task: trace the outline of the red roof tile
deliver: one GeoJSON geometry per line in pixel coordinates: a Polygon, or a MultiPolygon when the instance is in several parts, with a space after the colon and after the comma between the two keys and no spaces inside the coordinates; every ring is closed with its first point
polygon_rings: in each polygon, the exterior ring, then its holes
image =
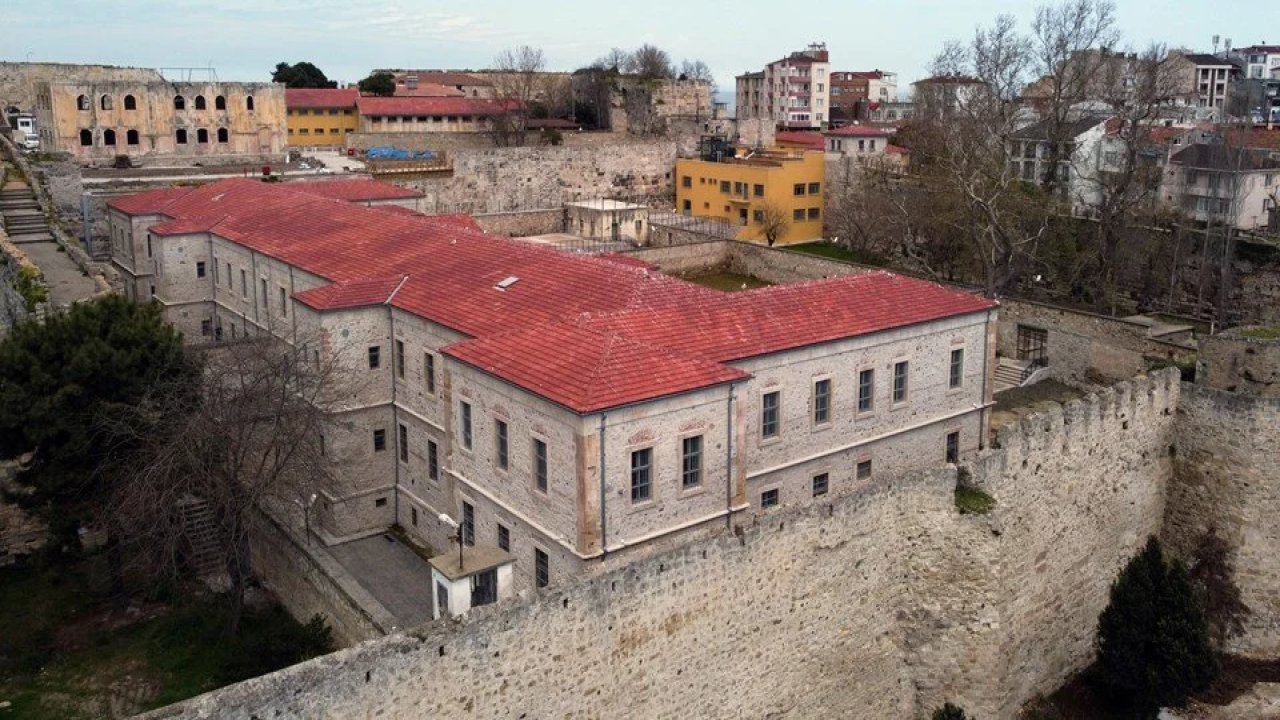
{"type": "Polygon", "coordinates": [[[406,85],[397,85],[394,92],[394,96],[407,97],[461,97],[465,95],[463,92],[453,87],[435,83],[420,83],[414,88],[410,88],[406,85]]]}
{"type": "Polygon", "coordinates": [[[775,142],[788,144],[801,145],[809,149],[818,150],[823,150],[825,147],[825,140],[822,134],[818,132],[788,131],[780,131],[775,133],[775,142]]]}
{"type": "Polygon", "coordinates": [[[470,115],[484,116],[500,114],[511,106],[500,101],[465,97],[376,97],[362,96],[357,101],[357,107],[360,114],[366,116],[420,116],[436,115],[447,116],[470,115]]]}
{"type": "Polygon", "coordinates": [[[309,194],[351,202],[357,202],[404,199],[415,199],[424,197],[423,193],[388,183],[365,179],[342,179],[340,180],[302,181],[290,184],[291,188],[309,194]]]}
{"type": "Polygon", "coordinates": [[[119,197],[108,200],[108,206],[130,215],[139,215],[158,214],[169,204],[193,191],[194,187],[174,187],[147,191],[131,195],[119,197]]]}
{"type": "Polygon", "coordinates": [[[350,108],[355,106],[359,91],[354,88],[287,88],[285,92],[286,108],[350,108]]]}
{"type": "Polygon", "coordinates": [[[352,308],[370,305],[383,304],[389,301],[392,295],[407,276],[393,276],[384,278],[337,283],[297,293],[293,296],[305,304],[316,309],[331,310],[352,308]]]}

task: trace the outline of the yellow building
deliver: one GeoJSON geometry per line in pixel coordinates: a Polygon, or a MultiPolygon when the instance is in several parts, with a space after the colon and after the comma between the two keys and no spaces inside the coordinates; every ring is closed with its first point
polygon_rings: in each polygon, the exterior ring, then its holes
{"type": "Polygon", "coordinates": [[[822,238],[823,212],[824,154],[820,152],[777,149],[751,152],[747,155],[719,161],[692,159],[678,159],[676,165],[676,204],[682,214],[719,220],[739,227],[737,239],[767,244],[772,233],[775,244],[789,244],[814,240],[822,238]]]}
{"type": "Polygon", "coordinates": [[[346,147],[346,134],[357,131],[358,119],[356,104],[358,93],[356,89],[298,89],[286,89],[288,141],[290,146],[346,147]]]}

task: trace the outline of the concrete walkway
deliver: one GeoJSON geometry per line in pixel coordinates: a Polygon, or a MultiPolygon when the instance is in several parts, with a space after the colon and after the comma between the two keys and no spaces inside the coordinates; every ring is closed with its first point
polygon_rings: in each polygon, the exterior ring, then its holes
{"type": "MultiPolygon", "coordinates": [[[[91,298],[98,292],[99,288],[93,278],[86,275],[67,253],[63,251],[50,233],[42,214],[39,215],[39,227],[24,226],[21,233],[12,232],[14,218],[19,217],[18,212],[0,207],[0,215],[5,215],[5,225],[10,231],[10,238],[42,272],[49,291],[50,306],[63,309],[73,303],[91,298]]],[[[19,181],[10,181],[0,191],[0,197],[29,199],[29,204],[35,205],[34,195],[27,184],[19,181]]]]}
{"type": "Polygon", "coordinates": [[[329,547],[328,551],[354,578],[366,590],[394,616],[397,628],[404,629],[432,620],[432,585],[431,568],[425,560],[390,534],[386,533],[329,547]]]}

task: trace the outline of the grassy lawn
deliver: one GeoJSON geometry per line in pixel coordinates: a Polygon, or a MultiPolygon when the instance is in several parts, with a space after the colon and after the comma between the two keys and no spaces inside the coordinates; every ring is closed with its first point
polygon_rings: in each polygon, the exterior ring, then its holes
{"type": "Polygon", "coordinates": [[[259,602],[244,612],[240,633],[231,637],[225,602],[211,596],[185,598],[172,603],[134,599],[123,613],[112,610],[98,590],[95,569],[82,564],[34,569],[0,570],[0,701],[10,701],[11,707],[0,710],[0,720],[23,718],[118,718],[181,700],[236,681],[274,670],[320,653],[328,638],[311,626],[301,626],[273,601],[259,602]]]}
{"type": "Polygon", "coordinates": [[[686,280],[713,289],[726,292],[730,292],[765,287],[772,284],[756,277],[728,272],[714,272],[682,277],[686,280]]]}
{"type": "Polygon", "coordinates": [[[790,250],[835,260],[875,266],[884,266],[888,263],[884,259],[874,255],[853,251],[843,246],[827,242],[818,241],[784,246],[785,250],[790,250]]]}
{"type": "Polygon", "coordinates": [[[1243,331],[1242,335],[1249,338],[1258,339],[1280,339],[1280,326],[1276,327],[1265,327],[1253,328],[1243,331]]]}

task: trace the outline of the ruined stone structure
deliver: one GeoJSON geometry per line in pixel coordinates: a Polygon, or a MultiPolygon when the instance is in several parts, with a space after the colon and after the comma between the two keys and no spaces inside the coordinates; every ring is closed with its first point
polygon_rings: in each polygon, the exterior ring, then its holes
{"type": "Polygon", "coordinates": [[[216,162],[244,162],[259,159],[280,159],[287,144],[286,108],[283,84],[264,83],[85,81],[79,80],[42,82],[37,87],[36,112],[42,150],[68,153],[81,162],[109,162],[120,154],[140,159],[216,162]]]}
{"type": "Polygon", "coordinates": [[[27,62],[0,62],[0,108],[14,107],[29,112],[34,111],[36,106],[37,85],[50,82],[63,82],[73,78],[87,83],[108,82],[124,82],[139,83],[162,82],[163,78],[157,70],[149,68],[63,63],[27,62]]]}

